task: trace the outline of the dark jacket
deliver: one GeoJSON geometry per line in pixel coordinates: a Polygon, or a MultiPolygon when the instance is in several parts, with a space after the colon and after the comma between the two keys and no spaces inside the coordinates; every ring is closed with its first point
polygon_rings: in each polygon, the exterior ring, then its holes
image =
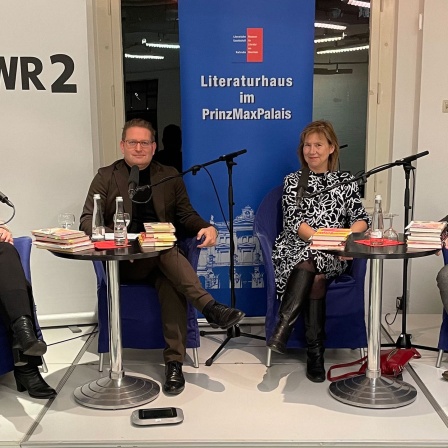
{"type": "MultiPolygon", "coordinates": [[[[93,194],[100,194],[106,232],[113,232],[113,216],[115,212],[115,198],[119,196],[123,197],[124,211],[130,214],[132,222],[132,203],[128,194],[128,184],[129,172],[123,159],[121,159],[108,166],[99,169],[90,186],[80,219],[80,229],[91,235],[92,230],[93,200],[93,194]]],[[[160,222],[172,222],[180,236],[194,236],[201,228],[210,227],[210,223],[202,219],[191,205],[182,177],[176,177],[152,188],[152,199],[155,212],[160,222]]],[[[150,165],[150,172],[151,184],[155,184],[165,178],[179,174],[174,168],[162,165],[153,160],[150,165]]]]}

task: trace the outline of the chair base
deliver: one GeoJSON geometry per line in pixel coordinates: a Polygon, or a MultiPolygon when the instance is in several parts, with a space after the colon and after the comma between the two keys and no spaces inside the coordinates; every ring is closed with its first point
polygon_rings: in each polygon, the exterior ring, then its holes
{"type": "Polygon", "coordinates": [[[438,352],[438,354],[436,362],[436,367],[439,368],[440,368],[442,360],[443,354],[444,354],[444,350],[440,349],[438,352]]]}

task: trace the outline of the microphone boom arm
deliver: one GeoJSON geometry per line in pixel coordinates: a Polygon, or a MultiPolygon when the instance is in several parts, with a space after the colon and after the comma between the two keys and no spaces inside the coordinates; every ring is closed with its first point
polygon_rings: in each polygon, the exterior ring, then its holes
{"type": "Polygon", "coordinates": [[[151,189],[156,186],[170,180],[180,177],[182,177],[190,172],[195,176],[199,170],[213,164],[224,161],[228,164],[234,158],[247,152],[247,149],[242,150],[238,151],[225,155],[221,156],[218,158],[208,162],[201,164],[195,165],[186,170],[179,173],[175,175],[166,177],[155,183],[150,185],[145,185],[141,186],[135,188],[135,192],[142,191],[147,189],[151,189]]]}
{"type": "Polygon", "coordinates": [[[339,186],[348,184],[362,180],[362,184],[365,184],[367,182],[367,178],[374,174],[391,168],[395,166],[408,166],[412,169],[415,169],[410,162],[416,159],[427,155],[430,151],[425,151],[414,155],[397,160],[394,162],[388,163],[374,168],[366,172],[363,172],[356,176],[352,179],[345,180],[319,191],[312,193],[306,193],[304,197],[311,198],[327,192],[339,186]]]}

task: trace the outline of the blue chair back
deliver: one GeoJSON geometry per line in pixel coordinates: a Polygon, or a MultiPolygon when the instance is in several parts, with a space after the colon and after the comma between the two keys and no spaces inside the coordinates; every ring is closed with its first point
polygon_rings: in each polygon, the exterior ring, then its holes
{"type": "MultiPolygon", "coordinates": [[[[444,351],[448,351],[448,316],[444,308],[442,322],[440,330],[438,346],[438,349],[444,351]]],[[[448,249],[444,248],[443,247],[442,252],[445,266],[448,264],[448,249]]],[[[441,357],[438,363],[440,365],[441,357]]]]}
{"type": "MultiPolygon", "coordinates": [[[[8,329],[4,325],[3,321],[0,319],[0,375],[13,370],[14,366],[11,346],[11,342],[8,329]]],[[[14,245],[20,256],[22,266],[27,279],[31,284],[30,258],[32,243],[32,238],[26,236],[14,238],[14,245]]],[[[42,337],[39,325],[35,315],[35,321],[38,332],[38,336],[42,337]]]]}
{"type": "MultiPolygon", "coordinates": [[[[367,346],[367,335],[365,323],[364,288],[367,260],[363,259],[356,259],[351,262],[350,270],[329,282],[326,299],[327,307],[326,332],[327,336],[325,344],[327,348],[363,348],[367,346]]],[[[266,274],[267,304],[267,311],[265,324],[266,336],[268,340],[273,331],[277,320],[279,303],[276,292],[274,271],[272,263],[272,251],[275,239],[283,229],[283,220],[281,199],[283,187],[278,185],[266,195],[262,201],[255,216],[254,229],[260,242],[266,274]]],[[[303,319],[299,318],[288,342],[288,348],[306,348],[305,332],[303,319]]]]}
{"type": "MultiPolygon", "coordinates": [[[[147,284],[129,284],[121,283],[120,288],[120,305],[122,340],[122,348],[149,349],[165,348],[165,341],[163,337],[159,299],[155,288],[147,284]]],[[[109,351],[109,329],[106,275],[102,262],[93,262],[97,280],[98,310],[98,353],[104,353],[109,351]]],[[[196,348],[200,346],[200,340],[196,309],[188,303],[187,320],[187,348],[196,348]]],[[[198,264],[200,251],[196,246],[200,243],[194,237],[179,241],[179,246],[195,270],[198,264]]]]}

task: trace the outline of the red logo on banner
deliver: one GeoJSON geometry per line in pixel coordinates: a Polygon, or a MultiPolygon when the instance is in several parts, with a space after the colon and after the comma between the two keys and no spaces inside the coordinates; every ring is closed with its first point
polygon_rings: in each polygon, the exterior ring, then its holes
{"type": "Polygon", "coordinates": [[[263,28],[247,28],[247,62],[263,62],[263,28]]]}

